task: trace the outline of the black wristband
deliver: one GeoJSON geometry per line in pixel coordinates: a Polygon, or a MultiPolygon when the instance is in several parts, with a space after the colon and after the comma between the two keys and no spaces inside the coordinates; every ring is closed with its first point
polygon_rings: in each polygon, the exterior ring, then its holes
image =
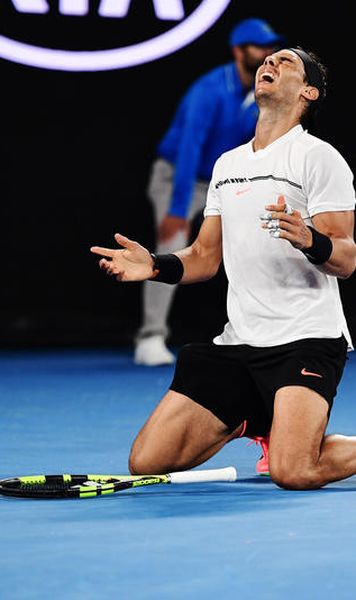
{"type": "Polygon", "coordinates": [[[325,263],[330,257],[333,249],[333,245],[331,239],[327,236],[319,232],[312,227],[308,226],[308,227],[312,234],[312,245],[310,248],[302,249],[302,251],[306,257],[311,263],[316,265],[325,263]]]}
{"type": "Polygon", "coordinates": [[[174,284],[179,283],[183,276],[184,271],[184,267],[182,262],[179,257],[174,254],[166,254],[156,255],[152,253],[151,254],[154,262],[153,266],[153,270],[157,270],[160,272],[152,278],[152,281],[161,282],[170,284],[174,284]]]}

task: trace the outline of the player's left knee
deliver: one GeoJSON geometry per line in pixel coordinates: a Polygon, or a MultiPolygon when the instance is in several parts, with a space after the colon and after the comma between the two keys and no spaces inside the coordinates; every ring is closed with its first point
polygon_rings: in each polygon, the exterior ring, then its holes
{"type": "Polygon", "coordinates": [[[312,469],[290,467],[292,468],[270,467],[270,474],[273,481],[281,488],[291,490],[306,490],[319,488],[321,484],[316,472],[312,469]]]}

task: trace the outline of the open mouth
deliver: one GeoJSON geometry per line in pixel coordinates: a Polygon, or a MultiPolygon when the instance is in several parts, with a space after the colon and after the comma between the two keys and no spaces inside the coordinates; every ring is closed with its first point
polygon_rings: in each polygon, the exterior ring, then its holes
{"type": "Polygon", "coordinates": [[[273,83],[275,78],[273,74],[268,72],[266,72],[262,74],[260,78],[263,81],[269,83],[273,83]]]}

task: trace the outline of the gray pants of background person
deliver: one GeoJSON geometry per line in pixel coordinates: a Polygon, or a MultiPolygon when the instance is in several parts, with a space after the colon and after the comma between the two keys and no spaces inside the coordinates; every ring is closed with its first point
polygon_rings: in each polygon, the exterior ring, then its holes
{"type": "MultiPolygon", "coordinates": [[[[154,335],[162,335],[165,339],[168,334],[167,320],[175,291],[178,286],[146,281],[143,290],[143,320],[142,325],[138,333],[137,340],[154,335]]],[[[175,167],[165,160],[159,158],[152,165],[148,189],[148,196],[153,206],[156,232],[159,225],[168,212],[171,200],[175,167]]],[[[198,180],[195,184],[191,203],[188,214],[188,220],[192,221],[196,215],[202,211],[205,206],[209,182],[198,180]]],[[[170,253],[183,248],[187,245],[188,241],[187,233],[181,229],[174,237],[167,241],[157,243],[156,253],[163,254],[170,253]]]]}

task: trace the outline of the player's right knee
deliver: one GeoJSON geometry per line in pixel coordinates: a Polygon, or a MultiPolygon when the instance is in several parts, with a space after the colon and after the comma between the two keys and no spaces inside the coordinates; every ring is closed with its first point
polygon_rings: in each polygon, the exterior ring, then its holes
{"type": "Polygon", "coordinates": [[[141,454],[134,451],[136,450],[132,449],[130,454],[129,461],[129,470],[132,475],[145,474],[149,473],[145,469],[147,466],[143,457],[139,456],[141,454]]]}
{"type": "Polygon", "coordinates": [[[129,459],[129,470],[132,475],[159,474],[164,472],[161,465],[159,465],[152,460],[150,458],[143,450],[136,450],[134,447],[131,451],[129,459]]]}

